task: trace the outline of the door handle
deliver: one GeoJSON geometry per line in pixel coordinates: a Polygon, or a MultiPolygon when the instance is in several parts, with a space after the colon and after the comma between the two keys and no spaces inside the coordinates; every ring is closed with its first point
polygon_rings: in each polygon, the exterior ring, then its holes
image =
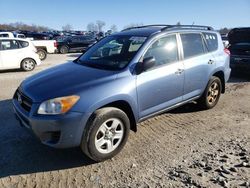
{"type": "Polygon", "coordinates": [[[208,62],[208,64],[213,64],[214,62],[215,61],[210,59],[208,62]]]}
{"type": "Polygon", "coordinates": [[[181,68],[177,69],[178,70],[174,73],[178,75],[182,74],[183,71],[184,73],[184,69],[179,69],[181,68]]]}

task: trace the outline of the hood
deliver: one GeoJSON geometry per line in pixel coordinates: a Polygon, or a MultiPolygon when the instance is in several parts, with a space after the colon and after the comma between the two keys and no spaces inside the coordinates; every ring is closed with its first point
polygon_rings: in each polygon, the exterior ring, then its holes
{"type": "Polygon", "coordinates": [[[232,29],[228,34],[228,39],[230,44],[233,45],[231,44],[242,43],[250,43],[250,28],[234,28],[236,29],[232,29]]]}
{"type": "Polygon", "coordinates": [[[115,79],[117,75],[115,71],[110,71],[98,69],[93,68],[81,65],[71,62],[69,62],[46,70],[32,76],[23,81],[20,88],[22,91],[24,93],[34,101],[32,102],[40,102],[57,97],[60,97],[69,95],[78,94],[84,89],[88,89],[88,87],[115,79]]]}

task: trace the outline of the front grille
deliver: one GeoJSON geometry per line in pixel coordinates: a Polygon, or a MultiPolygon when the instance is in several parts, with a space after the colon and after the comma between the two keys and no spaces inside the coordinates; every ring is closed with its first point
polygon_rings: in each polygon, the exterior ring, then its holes
{"type": "Polygon", "coordinates": [[[32,100],[24,94],[19,90],[17,90],[14,97],[15,97],[15,98],[23,109],[24,109],[28,112],[30,112],[32,105],[32,100]]]}

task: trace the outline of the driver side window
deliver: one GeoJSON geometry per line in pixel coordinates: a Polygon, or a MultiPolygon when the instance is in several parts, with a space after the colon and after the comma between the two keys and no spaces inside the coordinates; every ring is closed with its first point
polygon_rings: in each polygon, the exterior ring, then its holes
{"type": "Polygon", "coordinates": [[[178,61],[179,60],[178,53],[178,49],[177,44],[176,35],[170,35],[159,39],[152,44],[147,51],[144,56],[143,59],[150,57],[154,57],[155,59],[155,63],[154,67],[156,67],[174,62],[178,61]]]}

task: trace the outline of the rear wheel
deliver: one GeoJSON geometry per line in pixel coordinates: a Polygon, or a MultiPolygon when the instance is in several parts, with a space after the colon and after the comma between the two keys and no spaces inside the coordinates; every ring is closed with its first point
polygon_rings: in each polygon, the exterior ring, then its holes
{"type": "Polygon", "coordinates": [[[130,122],[127,116],[124,112],[119,109],[111,107],[108,107],[97,110],[90,119],[86,128],[83,135],[81,146],[82,151],[89,157],[95,161],[99,162],[113,157],[121,151],[127,141],[130,129],[130,122]]]}
{"type": "Polygon", "coordinates": [[[65,54],[69,52],[69,50],[67,46],[62,46],[59,51],[60,51],[61,54],[65,54]]]}
{"type": "Polygon", "coordinates": [[[42,49],[38,49],[37,52],[38,55],[40,60],[42,60],[42,61],[46,59],[47,55],[47,52],[46,51],[42,49]]]}
{"type": "Polygon", "coordinates": [[[198,101],[200,105],[203,109],[210,109],[214,107],[218,102],[221,94],[222,87],[221,80],[217,77],[213,76],[210,80],[202,96],[198,101]]]}
{"type": "Polygon", "coordinates": [[[36,64],[34,60],[29,58],[25,59],[21,62],[21,69],[25,71],[32,71],[35,67],[36,64]]]}

